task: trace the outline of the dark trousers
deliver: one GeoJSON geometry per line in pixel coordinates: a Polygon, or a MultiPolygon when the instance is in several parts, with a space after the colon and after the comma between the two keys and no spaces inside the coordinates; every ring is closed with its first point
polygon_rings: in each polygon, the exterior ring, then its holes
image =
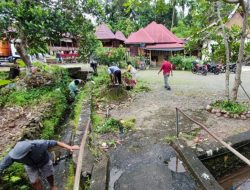
{"type": "Polygon", "coordinates": [[[93,63],[92,62],[90,66],[92,67],[92,68],[95,74],[97,74],[97,64],[93,63]]]}
{"type": "Polygon", "coordinates": [[[115,83],[119,82],[119,84],[122,84],[121,77],[121,72],[122,71],[118,70],[114,72],[114,77],[115,83]]]}

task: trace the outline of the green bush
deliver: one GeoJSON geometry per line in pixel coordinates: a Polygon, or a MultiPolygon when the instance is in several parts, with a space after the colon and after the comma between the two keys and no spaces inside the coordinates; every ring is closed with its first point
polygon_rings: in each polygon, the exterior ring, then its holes
{"type": "Polygon", "coordinates": [[[39,62],[35,62],[33,65],[37,67],[42,71],[40,72],[49,73],[55,78],[54,83],[53,83],[49,86],[37,88],[23,90],[19,90],[3,88],[0,91],[0,106],[2,107],[5,105],[14,106],[12,105],[24,106],[33,105],[38,103],[43,96],[47,95],[51,92],[55,90],[60,90],[60,92],[66,96],[68,95],[68,86],[70,79],[68,75],[68,73],[66,69],[56,66],[50,66],[46,64],[43,64],[39,62]]]}
{"type": "Polygon", "coordinates": [[[0,79],[4,80],[5,79],[8,77],[8,72],[0,72],[0,79]]]}
{"type": "MultiPolygon", "coordinates": [[[[47,73],[51,73],[56,79],[54,83],[47,87],[43,87],[31,89],[21,90],[2,88],[0,92],[0,106],[15,106],[30,107],[36,105],[47,103],[52,104],[50,110],[45,112],[41,121],[43,128],[39,138],[47,139],[51,139],[55,134],[55,128],[59,126],[60,122],[63,120],[63,116],[68,106],[67,98],[68,92],[68,88],[69,78],[66,70],[62,68],[56,67],[51,67],[47,65],[39,63],[34,64],[43,72],[47,73]]],[[[32,189],[26,185],[30,183],[26,179],[26,174],[24,170],[23,165],[14,163],[11,167],[7,169],[3,178],[4,182],[4,189],[20,189],[24,190],[32,189]]]]}
{"type": "Polygon", "coordinates": [[[3,86],[7,85],[8,84],[12,82],[10,80],[6,80],[0,79],[0,87],[3,86]]]}
{"type": "Polygon", "coordinates": [[[130,61],[133,67],[137,68],[139,66],[138,63],[139,62],[140,62],[142,58],[138,56],[134,57],[130,57],[129,56],[128,61],[130,61]]]}
{"type": "Polygon", "coordinates": [[[51,88],[47,87],[42,87],[44,88],[38,88],[26,90],[18,90],[11,93],[9,95],[5,103],[9,106],[17,105],[20,106],[24,106],[36,104],[42,96],[46,94],[51,91],[51,88]]]}
{"type": "Polygon", "coordinates": [[[174,57],[170,57],[170,59],[169,59],[171,63],[175,65],[177,70],[191,70],[193,65],[193,63],[192,65],[193,61],[197,60],[196,59],[195,57],[186,57],[178,55],[174,57]]]}
{"type": "Polygon", "coordinates": [[[248,107],[246,105],[242,104],[240,104],[236,102],[225,100],[223,101],[217,101],[214,103],[210,105],[213,107],[218,108],[222,110],[224,110],[230,113],[235,114],[243,113],[243,112],[247,111],[248,107]]]}
{"type": "Polygon", "coordinates": [[[3,187],[0,188],[7,189],[28,190],[32,188],[29,185],[29,180],[27,179],[25,170],[23,164],[17,163],[12,164],[5,172],[8,175],[4,175],[3,179],[4,183],[3,182],[3,187]]]}
{"type": "Polygon", "coordinates": [[[136,119],[134,118],[133,118],[126,120],[122,120],[121,122],[126,131],[128,131],[134,128],[135,126],[136,119]]]}
{"type": "Polygon", "coordinates": [[[98,47],[95,52],[95,56],[97,59],[98,63],[105,65],[109,65],[113,63],[113,62],[119,66],[120,67],[124,65],[123,63],[125,59],[126,55],[126,48],[125,48],[121,46],[118,48],[110,48],[98,47]]]}
{"type": "Polygon", "coordinates": [[[103,125],[95,126],[97,127],[93,130],[97,133],[104,133],[115,132],[119,130],[119,128],[123,127],[122,126],[120,122],[120,121],[117,120],[113,118],[109,118],[103,125]]]}
{"type": "Polygon", "coordinates": [[[50,110],[50,113],[46,113],[45,117],[42,122],[43,127],[42,131],[41,138],[45,139],[49,139],[53,137],[55,132],[55,128],[59,125],[59,123],[62,119],[64,113],[67,108],[67,99],[65,95],[58,90],[55,90],[51,92],[42,97],[40,101],[43,102],[51,102],[53,105],[53,109],[50,110]]]}

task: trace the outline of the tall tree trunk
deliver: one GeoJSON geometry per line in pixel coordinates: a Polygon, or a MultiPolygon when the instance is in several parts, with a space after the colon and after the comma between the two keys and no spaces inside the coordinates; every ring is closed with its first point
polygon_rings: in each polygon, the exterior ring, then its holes
{"type": "Polygon", "coordinates": [[[173,10],[172,13],[172,17],[171,30],[172,31],[174,25],[175,15],[175,11],[176,13],[175,8],[176,4],[176,0],[173,0],[172,2],[172,6],[173,10]]]}
{"type": "Polygon", "coordinates": [[[16,49],[21,58],[24,62],[25,63],[28,70],[29,72],[32,66],[30,59],[26,51],[25,50],[23,43],[23,41],[19,39],[16,39],[14,43],[16,49]]]}
{"type": "Polygon", "coordinates": [[[225,95],[228,100],[230,99],[229,88],[229,77],[230,73],[229,70],[230,56],[230,52],[229,48],[228,39],[227,35],[225,31],[225,27],[221,17],[220,8],[221,8],[221,4],[218,0],[217,3],[217,14],[223,33],[223,40],[225,45],[226,61],[226,69],[225,86],[225,95]]]}
{"type": "Polygon", "coordinates": [[[235,102],[237,99],[239,87],[241,83],[241,77],[242,65],[244,53],[245,42],[246,36],[247,36],[246,31],[248,24],[247,24],[249,12],[249,2],[246,1],[244,5],[244,1],[242,0],[242,3],[244,12],[243,19],[244,17],[243,24],[241,34],[241,38],[240,42],[239,53],[238,58],[236,71],[234,85],[232,91],[232,97],[235,102]]]}

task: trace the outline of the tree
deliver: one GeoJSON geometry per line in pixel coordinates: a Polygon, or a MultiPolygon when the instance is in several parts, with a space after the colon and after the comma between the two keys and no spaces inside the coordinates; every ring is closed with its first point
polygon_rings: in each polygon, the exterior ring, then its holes
{"type": "MultiPolygon", "coordinates": [[[[116,0],[112,1],[107,1],[101,2],[103,9],[104,14],[97,15],[99,23],[104,22],[110,25],[113,30],[120,29],[123,33],[128,34],[133,31],[135,31],[142,27],[144,27],[150,23],[150,22],[155,21],[158,23],[165,25],[170,28],[171,26],[171,17],[172,9],[171,5],[163,0],[157,0],[153,1],[149,0],[116,0]],[[127,23],[129,27],[129,30],[125,28],[127,23]]],[[[177,23],[175,19],[175,24],[177,23]]]]}
{"type": "Polygon", "coordinates": [[[230,96],[229,93],[229,77],[230,73],[229,68],[230,60],[230,56],[228,40],[227,40],[228,38],[226,33],[224,24],[222,20],[220,11],[221,5],[218,1],[217,4],[217,13],[219,20],[222,30],[223,38],[225,46],[226,60],[226,70],[225,87],[225,95],[229,101],[230,96]]]}
{"type": "Polygon", "coordinates": [[[47,45],[49,41],[58,41],[63,36],[67,34],[78,39],[78,40],[83,39],[89,42],[86,38],[94,39],[92,35],[87,35],[88,31],[93,34],[93,25],[91,28],[91,23],[85,18],[82,11],[85,5],[80,6],[79,1],[73,0],[59,0],[55,1],[43,0],[24,0],[20,1],[0,1],[0,22],[1,24],[0,33],[5,34],[10,40],[14,40],[16,49],[27,66],[28,70],[31,68],[31,63],[28,56],[28,53],[42,53],[48,51],[47,45]],[[14,36],[10,36],[8,31],[10,29],[14,30],[14,36]]]}
{"type": "Polygon", "coordinates": [[[35,50],[36,49],[46,49],[45,39],[46,35],[45,27],[50,24],[49,21],[51,20],[50,15],[50,10],[44,9],[42,3],[35,1],[29,1],[1,1],[0,4],[0,22],[3,23],[3,27],[0,28],[0,33],[5,33],[10,40],[14,40],[15,47],[28,68],[30,68],[31,64],[30,60],[26,51],[27,48],[35,50]],[[8,30],[14,30],[14,36],[9,36],[8,30]]]}
{"type": "Polygon", "coordinates": [[[244,55],[245,41],[247,34],[247,29],[248,23],[247,25],[248,19],[247,21],[249,14],[249,1],[240,0],[236,1],[232,0],[228,0],[225,2],[232,3],[240,3],[241,6],[243,11],[243,24],[241,34],[241,38],[240,42],[239,53],[238,57],[236,73],[235,78],[234,85],[232,91],[232,97],[234,101],[236,101],[238,93],[238,90],[241,83],[241,78],[242,64],[244,59],[244,55]]]}

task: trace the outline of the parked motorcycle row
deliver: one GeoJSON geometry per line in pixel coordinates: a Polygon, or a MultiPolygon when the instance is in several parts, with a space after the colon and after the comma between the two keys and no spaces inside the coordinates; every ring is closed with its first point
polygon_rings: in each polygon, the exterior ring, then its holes
{"type": "MultiPolygon", "coordinates": [[[[200,74],[206,76],[208,72],[209,73],[212,73],[216,75],[220,74],[221,73],[225,73],[226,71],[226,65],[217,64],[213,62],[203,64],[199,64],[196,60],[194,63],[193,61],[192,73],[196,74],[200,74]]],[[[233,73],[236,73],[236,64],[230,64],[229,67],[229,71],[233,73]]]]}

